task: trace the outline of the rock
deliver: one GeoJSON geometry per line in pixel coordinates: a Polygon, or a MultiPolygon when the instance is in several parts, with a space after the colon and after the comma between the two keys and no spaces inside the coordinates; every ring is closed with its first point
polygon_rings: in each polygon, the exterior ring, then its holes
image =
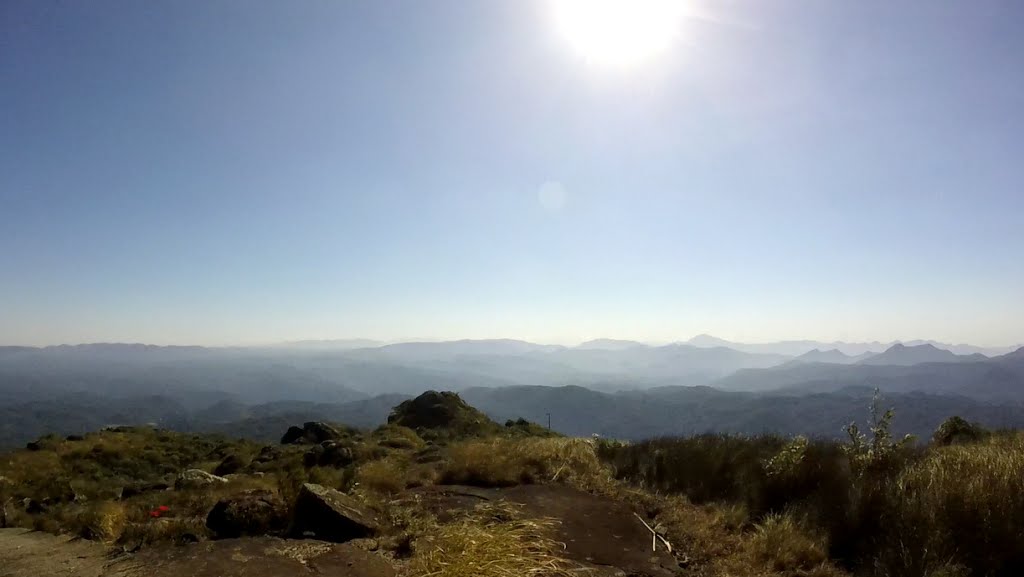
{"type": "Polygon", "coordinates": [[[248,463],[240,457],[234,454],[230,454],[223,459],[214,470],[214,474],[220,476],[236,473],[246,467],[248,463]]]}
{"type": "Polygon", "coordinates": [[[415,398],[404,401],[394,408],[388,418],[388,424],[402,426],[415,430],[424,438],[423,432],[443,433],[447,435],[464,436],[473,436],[499,432],[504,430],[484,414],[466,403],[458,394],[451,392],[428,391],[415,398]]]}
{"type": "Polygon", "coordinates": [[[201,487],[215,483],[226,483],[228,480],[216,475],[214,475],[198,469],[190,469],[180,473],[175,481],[175,489],[178,490],[201,487]]]}
{"type": "Polygon", "coordinates": [[[290,427],[281,440],[281,444],[317,444],[327,441],[337,441],[345,436],[340,430],[326,423],[314,421],[304,423],[301,429],[295,426],[290,427]]]}
{"type": "Polygon", "coordinates": [[[281,444],[294,444],[301,443],[306,432],[301,428],[296,426],[291,426],[284,435],[281,440],[281,444]]]}
{"type": "Polygon", "coordinates": [[[170,488],[170,485],[166,483],[149,483],[147,484],[137,484],[125,486],[122,490],[121,495],[122,499],[127,498],[146,493],[153,492],[164,491],[170,488]]]}
{"type": "Polygon", "coordinates": [[[280,449],[270,446],[265,446],[260,451],[258,455],[251,461],[256,464],[260,464],[273,461],[279,458],[282,453],[280,449]]]}
{"type": "Polygon", "coordinates": [[[325,441],[336,440],[341,439],[343,435],[339,430],[323,422],[306,422],[303,427],[305,432],[305,437],[315,443],[321,443],[325,441]]]}
{"type": "Polygon", "coordinates": [[[257,490],[247,492],[221,500],[211,510],[206,519],[206,526],[220,538],[231,538],[272,534],[283,532],[288,526],[288,508],[281,499],[268,491],[257,490]]]}
{"type": "Polygon", "coordinates": [[[319,445],[313,447],[303,455],[303,465],[308,468],[318,465],[325,449],[319,445]]]}
{"type": "Polygon", "coordinates": [[[33,441],[26,444],[26,449],[30,451],[40,451],[42,448],[41,444],[37,441],[33,441]]]}
{"type": "Polygon", "coordinates": [[[334,442],[328,442],[322,445],[324,450],[319,462],[319,466],[328,466],[341,468],[350,465],[354,460],[352,449],[334,442]]]}
{"type": "Polygon", "coordinates": [[[304,455],[303,462],[306,467],[319,466],[326,466],[342,468],[350,464],[354,461],[354,456],[351,448],[332,441],[326,441],[314,447],[304,455]]]}
{"type": "Polygon", "coordinates": [[[73,434],[71,435],[67,435],[65,438],[66,441],[73,442],[83,441],[85,436],[81,435],[77,435],[73,434]]]}
{"type": "Polygon", "coordinates": [[[300,490],[294,506],[292,526],[289,531],[294,537],[313,536],[317,539],[339,543],[375,535],[379,529],[379,525],[374,515],[358,501],[338,491],[314,484],[306,483],[300,490]]]}

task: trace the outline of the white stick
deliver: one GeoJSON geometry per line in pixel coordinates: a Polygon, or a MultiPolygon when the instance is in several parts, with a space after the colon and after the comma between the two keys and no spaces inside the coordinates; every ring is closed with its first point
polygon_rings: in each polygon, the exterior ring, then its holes
{"type": "Polygon", "coordinates": [[[656,545],[659,538],[664,544],[668,552],[672,553],[672,547],[670,543],[663,537],[656,532],[653,528],[644,521],[644,519],[634,512],[634,514],[652,534],[652,551],[656,551],[656,545]]]}

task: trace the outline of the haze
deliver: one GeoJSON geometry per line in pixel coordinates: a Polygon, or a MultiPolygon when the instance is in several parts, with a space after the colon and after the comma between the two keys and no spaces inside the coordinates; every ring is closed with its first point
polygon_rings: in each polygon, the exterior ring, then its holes
{"type": "Polygon", "coordinates": [[[599,336],[667,343],[705,332],[734,341],[757,342],[799,338],[855,341],[927,339],[995,347],[1024,342],[1024,226],[1024,65],[1024,4],[1012,1],[952,2],[690,2],[668,44],[625,65],[607,66],[584,53],[559,29],[550,1],[257,3],[5,1],[0,14],[0,343],[37,345],[105,341],[219,345],[353,337],[386,340],[508,337],[548,343],[574,343],[599,336]]]}

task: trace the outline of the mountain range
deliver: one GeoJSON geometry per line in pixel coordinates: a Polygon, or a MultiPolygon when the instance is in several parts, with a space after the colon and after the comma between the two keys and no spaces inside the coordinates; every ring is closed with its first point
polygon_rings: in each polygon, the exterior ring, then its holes
{"type": "Polygon", "coordinates": [[[508,340],[476,340],[397,343],[362,347],[362,342],[295,344],[244,348],[171,347],[108,343],[47,347],[0,347],[0,440],[19,440],[50,430],[71,430],[124,421],[154,421],[185,429],[214,428],[253,436],[273,423],[324,415],[357,425],[373,425],[398,400],[430,389],[463,391],[469,401],[497,418],[543,419],[550,411],[556,429],[573,434],[602,433],[626,438],[706,430],[740,432],[771,430],[832,435],[855,407],[863,408],[865,394],[875,388],[909,406],[905,411],[920,415],[907,427],[918,433],[954,412],[974,415],[994,425],[1015,424],[1024,398],[1024,349],[992,357],[953,346],[958,352],[931,343],[891,345],[879,351],[864,350],[866,343],[844,349],[813,341],[727,346],[712,337],[698,337],[690,342],[658,345],[602,338],[573,347],[508,340]],[[783,355],[779,346],[800,353],[783,355]]]}

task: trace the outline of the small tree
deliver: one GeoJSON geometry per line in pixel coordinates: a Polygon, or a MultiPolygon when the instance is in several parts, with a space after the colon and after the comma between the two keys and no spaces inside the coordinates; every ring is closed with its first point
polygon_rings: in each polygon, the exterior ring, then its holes
{"type": "Polygon", "coordinates": [[[869,422],[870,438],[862,431],[856,422],[851,422],[845,429],[850,441],[844,446],[844,450],[849,457],[854,470],[861,473],[867,469],[885,465],[898,453],[903,449],[914,442],[915,438],[909,434],[897,441],[893,439],[890,429],[895,413],[894,408],[881,411],[881,392],[876,388],[873,394],[870,410],[869,422]]]}

